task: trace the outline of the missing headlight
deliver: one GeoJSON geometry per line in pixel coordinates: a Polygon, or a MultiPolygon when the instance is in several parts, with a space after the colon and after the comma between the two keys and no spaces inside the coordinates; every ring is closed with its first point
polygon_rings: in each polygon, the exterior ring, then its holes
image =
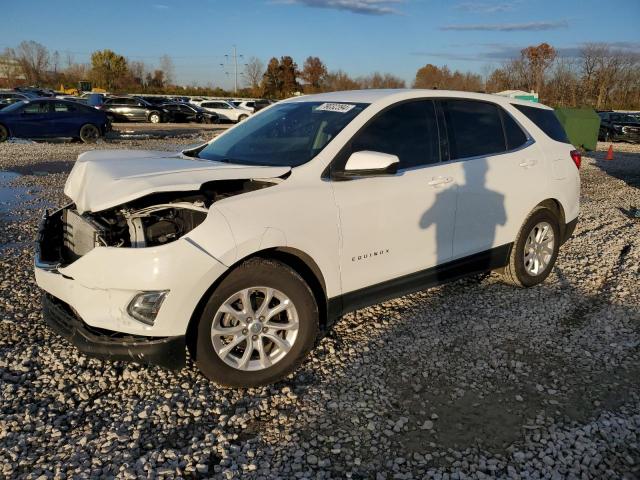
{"type": "Polygon", "coordinates": [[[207,210],[204,206],[188,203],[169,204],[157,205],[133,212],[123,212],[127,221],[132,247],[146,247],[163,245],[174,241],[195,228],[203,222],[207,215],[207,210]]]}

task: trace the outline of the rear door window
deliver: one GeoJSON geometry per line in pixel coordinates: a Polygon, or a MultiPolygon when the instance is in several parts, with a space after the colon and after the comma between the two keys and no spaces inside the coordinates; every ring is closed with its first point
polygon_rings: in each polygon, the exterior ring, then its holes
{"type": "Polygon", "coordinates": [[[73,112],[77,110],[75,106],[73,105],[68,104],[60,102],[55,102],[54,105],[54,111],[60,113],[62,113],[73,112]]]}
{"type": "Polygon", "coordinates": [[[450,160],[481,156],[504,153],[507,149],[502,123],[500,109],[497,105],[489,102],[470,100],[447,99],[441,101],[444,115],[449,146],[450,160]]]}
{"type": "Polygon", "coordinates": [[[357,134],[352,142],[352,152],[367,150],[396,155],[400,161],[399,168],[404,169],[436,163],[440,161],[438,146],[438,132],[434,105],[431,100],[423,100],[404,103],[393,107],[382,113],[357,134]]]}
{"type": "Polygon", "coordinates": [[[513,106],[525,115],[550,138],[556,141],[564,143],[570,143],[564,130],[554,111],[535,107],[513,104],[513,106]]]}

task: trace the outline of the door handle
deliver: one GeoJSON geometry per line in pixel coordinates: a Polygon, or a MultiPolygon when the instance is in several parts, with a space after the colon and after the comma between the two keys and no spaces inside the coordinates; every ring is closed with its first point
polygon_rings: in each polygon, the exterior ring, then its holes
{"type": "Polygon", "coordinates": [[[528,161],[521,162],[519,165],[519,166],[524,168],[528,168],[532,167],[537,164],[537,161],[535,160],[526,160],[528,161]]]}
{"type": "Polygon", "coordinates": [[[452,182],[454,178],[450,177],[439,176],[437,177],[433,177],[431,181],[428,182],[428,185],[435,187],[441,185],[447,184],[452,182]]]}

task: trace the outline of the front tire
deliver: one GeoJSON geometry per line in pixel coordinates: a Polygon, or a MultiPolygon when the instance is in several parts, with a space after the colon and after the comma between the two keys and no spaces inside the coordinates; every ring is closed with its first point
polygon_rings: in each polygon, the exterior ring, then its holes
{"type": "Polygon", "coordinates": [[[9,137],[9,133],[7,128],[3,125],[0,125],[0,143],[3,142],[7,141],[9,137]]]}
{"type": "Polygon", "coordinates": [[[100,137],[100,130],[95,125],[91,124],[86,124],[81,127],[79,134],[80,139],[85,143],[95,143],[100,137]]]}
{"type": "Polygon", "coordinates": [[[197,334],[195,360],[200,370],[210,379],[221,385],[235,387],[251,387],[273,383],[285,377],[297,368],[313,347],[318,331],[318,308],[312,291],[300,275],[284,263],[270,259],[254,258],[241,264],[226,277],[211,295],[199,320],[197,334]]]}
{"type": "Polygon", "coordinates": [[[537,207],[529,216],[523,225],[513,246],[509,259],[509,263],[502,272],[503,277],[508,283],[521,287],[530,287],[541,283],[547,278],[554,266],[558,253],[561,239],[558,219],[555,213],[546,207],[537,207]]]}
{"type": "Polygon", "coordinates": [[[243,121],[248,118],[248,115],[244,115],[244,114],[238,117],[237,123],[239,123],[243,121]]]}

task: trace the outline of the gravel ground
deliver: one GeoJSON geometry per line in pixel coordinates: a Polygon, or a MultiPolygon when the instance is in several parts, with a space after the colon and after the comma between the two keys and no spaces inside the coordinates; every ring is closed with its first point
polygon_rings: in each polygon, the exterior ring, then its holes
{"type": "MultiPolygon", "coordinates": [[[[88,359],[49,332],[42,324],[38,290],[33,279],[31,245],[40,208],[64,202],[61,190],[72,161],[87,146],[76,144],[0,144],[0,171],[19,172],[23,176],[0,174],[0,331],[0,478],[138,478],[167,477],[200,478],[440,478],[581,478],[640,479],[640,220],[632,218],[635,207],[640,207],[640,147],[617,144],[614,162],[604,161],[606,145],[582,163],[582,216],[574,237],[562,248],[555,271],[543,285],[525,291],[504,285],[494,275],[471,278],[364,309],[344,317],[296,373],[275,386],[245,390],[220,389],[200,375],[192,364],[181,372],[88,359]]],[[[191,142],[187,139],[108,142],[95,148],[173,149],[191,142]]]]}

